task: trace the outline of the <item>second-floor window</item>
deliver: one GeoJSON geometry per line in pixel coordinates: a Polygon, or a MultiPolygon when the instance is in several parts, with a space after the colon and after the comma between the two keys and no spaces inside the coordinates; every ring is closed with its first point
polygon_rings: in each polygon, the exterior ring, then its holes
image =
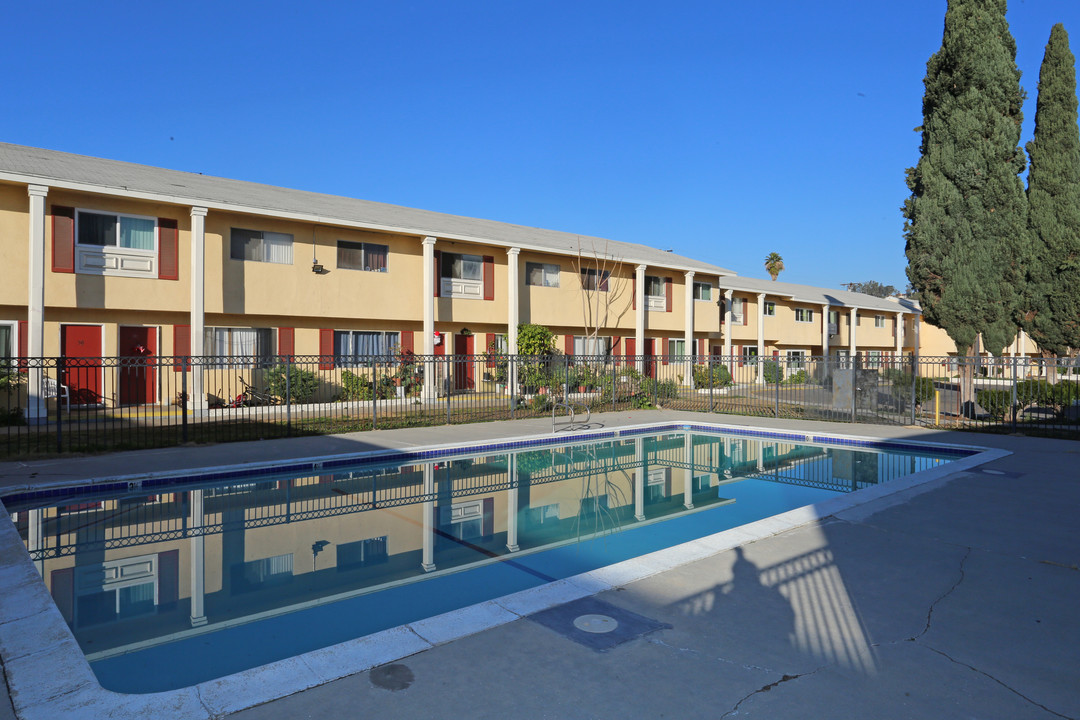
{"type": "Polygon", "coordinates": [[[526,284],[531,286],[554,287],[559,287],[560,275],[560,266],[557,264],[526,262],[526,284]]]}
{"type": "Polygon", "coordinates": [[[776,315],[776,307],[775,302],[771,301],[764,301],[763,314],[771,317],[776,315]]]}
{"type": "Polygon", "coordinates": [[[745,318],[745,299],[741,298],[732,298],[731,303],[731,312],[733,324],[744,324],[745,318]]]}
{"type": "Polygon", "coordinates": [[[693,287],[694,299],[698,301],[711,301],[712,297],[712,288],[710,283],[704,282],[696,282],[695,280],[693,287]]]}
{"type": "Polygon", "coordinates": [[[884,328],[886,323],[885,322],[886,319],[884,315],[875,315],[875,328],[884,328]]]}
{"type": "Polygon", "coordinates": [[[813,322],[813,310],[806,308],[795,308],[795,318],[796,322],[808,323],[813,322]]]}
{"type": "Polygon", "coordinates": [[[604,292],[608,292],[609,286],[610,272],[605,270],[601,271],[594,269],[581,269],[581,280],[582,288],[586,290],[596,290],[604,292]]]}
{"type": "Polygon", "coordinates": [[[230,257],[235,260],[241,260],[291,265],[293,261],[293,238],[292,234],[231,228],[231,240],[230,257]]]}
{"type": "Polygon", "coordinates": [[[377,272],[388,272],[388,246],[379,244],[339,240],[337,244],[337,267],[341,268],[377,272]]]}
{"type": "Polygon", "coordinates": [[[115,247],[127,249],[152,251],[156,250],[156,220],[152,218],[115,214],[107,214],[79,210],[77,220],[77,241],[79,245],[105,247],[115,247]]]}

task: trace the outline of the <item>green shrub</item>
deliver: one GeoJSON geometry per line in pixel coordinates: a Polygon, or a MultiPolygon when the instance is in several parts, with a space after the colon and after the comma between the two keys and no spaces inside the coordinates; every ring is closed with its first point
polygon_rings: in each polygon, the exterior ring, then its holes
{"type": "Polygon", "coordinates": [[[709,366],[703,365],[695,365],[693,370],[695,387],[699,389],[708,388],[710,385],[710,374],[711,376],[711,387],[725,387],[733,384],[733,380],[727,366],[723,364],[715,364],[711,366],[711,373],[709,366]]]}
{"type": "Polygon", "coordinates": [[[532,410],[538,412],[545,412],[551,408],[552,402],[551,398],[545,394],[536,394],[529,400],[529,405],[532,410]]]}
{"type": "Polygon", "coordinates": [[[805,369],[800,369],[783,381],[786,384],[803,384],[807,383],[809,378],[808,374],[805,369]]]}
{"type": "Polygon", "coordinates": [[[976,389],[976,402],[995,419],[1000,421],[1005,418],[1012,405],[1012,393],[1011,389],[976,389]]]}
{"type": "Polygon", "coordinates": [[[282,364],[278,364],[266,371],[264,377],[267,392],[276,397],[285,399],[286,393],[286,371],[288,375],[288,393],[290,402],[304,402],[313,397],[319,386],[319,379],[316,373],[295,365],[287,366],[282,364]]]}
{"type": "Polygon", "coordinates": [[[782,372],[779,364],[775,361],[767,361],[761,364],[761,369],[763,374],[764,382],[768,384],[776,384],[781,382],[782,378],[782,372]]]}
{"type": "MultiPolygon", "coordinates": [[[[887,369],[882,374],[885,380],[891,382],[891,389],[890,393],[893,397],[903,400],[910,399],[912,384],[912,377],[911,373],[893,369],[887,369]]],[[[922,405],[933,399],[935,390],[933,378],[920,376],[915,379],[916,403],[922,405]]]]}

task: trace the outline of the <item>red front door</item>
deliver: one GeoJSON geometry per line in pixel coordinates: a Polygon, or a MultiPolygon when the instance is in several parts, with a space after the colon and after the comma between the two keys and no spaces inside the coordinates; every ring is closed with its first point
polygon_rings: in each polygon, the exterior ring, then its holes
{"type": "Polygon", "coordinates": [[[655,363],[653,359],[655,355],[655,339],[645,339],[644,343],[645,367],[645,373],[648,377],[656,379],[656,372],[655,363]]]}
{"type": "Polygon", "coordinates": [[[454,364],[454,389],[459,390],[470,389],[474,388],[474,365],[472,356],[474,345],[474,335],[454,335],[454,353],[456,357],[454,364]]]}
{"type": "Polygon", "coordinates": [[[119,376],[119,402],[123,405],[155,403],[156,399],[156,370],[152,358],[156,353],[156,329],[143,327],[120,327],[119,332],[119,355],[122,359],[119,376]],[[147,358],[142,361],[137,358],[147,358]]]}
{"type": "Polygon", "coordinates": [[[102,402],[102,373],[101,358],[102,352],[101,327],[96,325],[61,325],[61,353],[64,370],[62,383],[68,386],[72,405],[96,404],[102,402]]]}

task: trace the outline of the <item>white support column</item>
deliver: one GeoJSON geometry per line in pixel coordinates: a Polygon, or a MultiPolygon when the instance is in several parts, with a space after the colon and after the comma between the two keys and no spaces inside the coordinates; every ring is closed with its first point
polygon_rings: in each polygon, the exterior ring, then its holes
{"type": "MultiPolygon", "coordinates": [[[[508,343],[508,353],[513,356],[518,354],[518,326],[520,322],[520,262],[519,258],[520,248],[507,248],[508,262],[508,331],[507,335],[508,343]]],[[[511,363],[507,380],[507,391],[511,396],[515,393],[517,386],[517,368],[516,363],[511,363]]]]}
{"type": "Polygon", "coordinates": [[[851,362],[855,362],[857,351],[857,329],[858,321],[857,308],[850,308],[849,319],[849,353],[851,358],[851,362]]]}
{"type": "Polygon", "coordinates": [[[434,496],[434,464],[429,462],[423,465],[424,494],[427,499],[422,503],[422,569],[426,572],[430,572],[436,569],[434,562],[434,541],[435,537],[434,518],[435,509],[434,496]]]}
{"type": "Polygon", "coordinates": [[[435,374],[435,364],[433,360],[434,350],[435,284],[438,280],[435,276],[434,259],[435,237],[425,237],[422,242],[423,246],[423,280],[422,284],[423,330],[422,352],[425,357],[424,386],[424,399],[430,401],[435,401],[437,384],[435,374]]]}
{"type": "MultiPolygon", "coordinates": [[[[30,553],[39,552],[44,550],[44,525],[43,510],[39,508],[28,511],[28,527],[27,548],[30,553]]],[[[37,570],[38,574],[44,577],[44,559],[40,557],[32,561],[37,570]]]]}
{"type": "Polygon", "coordinates": [[[822,354],[827,361],[829,353],[829,319],[830,307],[827,303],[822,305],[822,333],[821,338],[822,350],[822,354]]]}
{"type": "MultiPolygon", "coordinates": [[[[205,220],[208,210],[203,207],[192,207],[190,211],[191,223],[191,279],[190,302],[190,355],[194,357],[205,356],[205,220]]],[[[204,365],[200,362],[191,368],[191,386],[189,394],[189,406],[194,413],[206,413],[208,406],[204,384],[204,365]]]]}
{"type": "Polygon", "coordinates": [[[684,432],[684,462],[688,465],[684,470],[684,507],[688,509],[693,509],[693,452],[692,437],[690,432],[684,432]]]}
{"type": "Polygon", "coordinates": [[[913,351],[915,359],[915,374],[918,375],[920,366],[919,362],[921,346],[920,343],[921,315],[916,315],[913,319],[913,332],[914,338],[913,345],[914,349],[913,351]]]}
{"type": "Polygon", "coordinates": [[[732,355],[733,313],[733,290],[729,289],[724,291],[725,304],[724,337],[723,351],[730,375],[734,377],[734,364],[730,359],[732,355]]]}
{"type": "Polygon", "coordinates": [[[517,477],[517,467],[518,453],[509,453],[508,458],[508,478],[510,486],[507,493],[508,510],[507,523],[507,548],[510,553],[519,551],[518,536],[518,505],[519,499],[517,477]]]}
{"type": "MultiPolygon", "coordinates": [[[[646,264],[636,266],[636,280],[635,297],[636,307],[635,348],[636,354],[640,357],[644,355],[645,347],[646,310],[645,303],[645,278],[646,264]]],[[[638,360],[636,364],[638,373],[644,373],[645,367],[644,360],[638,360]]]]}
{"type": "Polygon", "coordinates": [[[646,518],[644,512],[644,488],[647,482],[647,469],[645,461],[644,440],[641,436],[634,439],[635,452],[634,494],[635,510],[635,520],[643,522],[646,518]]]}
{"type": "Polygon", "coordinates": [[[685,295],[684,340],[686,360],[684,364],[684,385],[689,386],[693,385],[694,332],[695,313],[694,284],[695,271],[686,271],[685,276],[685,295]]]}
{"type": "Polygon", "coordinates": [[[895,325],[896,332],[895,345],[895,354],[897,358],[902,357],[903,346],[904,316],[902,312],[898,312],[894,315],[896,316],[895,325]]]}
{"type": "MultiPolygon", "coordinates": [[[[29,202],[28,293],[27,356],[30,361],[28,365],[28,401],[25,418],[28,423],[45,422],[48,408],[40,394],[42,375],[41,359],[44,354],[44,302],[45,258],[46,254],[45,239],[46,210],[45,201],[50,188],[40,185],[28,185],[29,202]]],[[[57,397],[57,406],[59,410],[61,400],[57,397]]],[[[56,382],[62,381],[57,377],[56,382]]]]}
{"type": "Polygon", "coordinates": [[[760,292],[757,296],[757,304],[758,308],[757,319],[757,347],[758,363],[757,384],[764,384],[765,342],[764,337],[764,306],[766,294],[760,292]]]}
{"type": "Polygon", "coordinates": [[[204,502],[204,491],[200,489],[191,491],[189,495],[190,503],[190,524],[192,534],[190,538],[190,582],[191,588],[190,623],[193,628],[208,624],[204,606],[205,586],[205,541],[203,533],[205,525],[204,502]]]}

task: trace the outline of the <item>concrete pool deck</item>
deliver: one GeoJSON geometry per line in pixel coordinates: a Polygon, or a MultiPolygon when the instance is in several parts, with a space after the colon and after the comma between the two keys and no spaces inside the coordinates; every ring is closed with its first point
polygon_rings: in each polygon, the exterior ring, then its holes
{"type": "MultiPolygon", "coordinates": [[[[242,719],[373,716],[566,717],[719,717],[729,714],[756,717],[1080,717],[1080,570],[1075,515],[1080,505],[1080,442],[661,411],[596,415],[593,426],[690,421],[981,446],[1012,453],[975,468],[942,474],[935,479],[815,518],[731,536],[691,561],[640,579],[608,577],[597,599],[668,626],[599,653],[533,620],[503,616],[485,630],[446,642],[415,643],[419,652],[385,665],[230,715],[242,719]]],[[[0,488],[39,486],[111,476],[550,433],[550,421],[532,420],[390,431],[0,464],[0,488]]],[[[11,646],[10,623],[0,624],[0,646],[11,646]]],[[[0,719],[15,716],[6,696],[1,698],[0,719]]]]}

